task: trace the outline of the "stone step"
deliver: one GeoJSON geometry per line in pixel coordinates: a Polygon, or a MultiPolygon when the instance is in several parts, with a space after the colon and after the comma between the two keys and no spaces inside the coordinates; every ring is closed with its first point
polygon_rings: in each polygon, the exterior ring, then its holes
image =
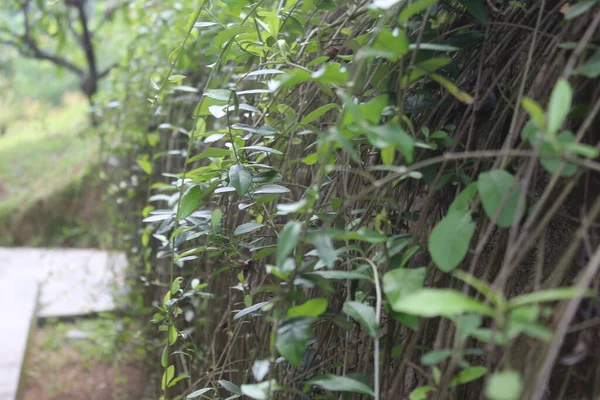
{"type": "Polygon", "coordinates": [[[48,249],[26,248],[0,248],[0,302],[4,309],[0,325],[0,400],[16,400],[23,381],[23,366],[26,355],[27,343],[38,317],[68,317],[115,310],[114,299],[122,295],[126,262],[125,254],[119,252],[111,253],[105,251],[92,249],[48,249]]]}

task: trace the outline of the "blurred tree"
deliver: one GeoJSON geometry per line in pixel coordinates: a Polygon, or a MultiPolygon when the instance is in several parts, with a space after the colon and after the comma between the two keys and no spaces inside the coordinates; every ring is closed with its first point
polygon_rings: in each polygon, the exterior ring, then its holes
{"type": "Polygon", "coordinates": [[[127,7],[129,2],[100,1],[94,0],[4,0],[5,7],[0,20],[0,44],[13,47],[25,57],[51,62],[58,67],[64,69],[77,76],[80,88],[93,106],[93,96],[97,92],[99,80],[106,77],[115,64],[102,66],[98,63],[96,50],[99,37],[99,32],[118,10],[127,7]]]}

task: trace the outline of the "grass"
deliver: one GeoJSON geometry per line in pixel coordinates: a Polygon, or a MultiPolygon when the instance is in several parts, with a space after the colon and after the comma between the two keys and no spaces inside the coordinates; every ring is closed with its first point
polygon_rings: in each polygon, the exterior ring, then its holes
{"type": "Polygon", "coordinates": [[[22,215],[38,202],[52,197],[83,177],[88,170],[98,159],[99,143],[98,138],[89,127],[87,116],[87,101],[81,96],[72,94],[64,97],[63,105],[45,112],[34,104],[24,105],[29,116],[8,125],[5,134],[0,137],[0,221],[10,217],[22,215]]]}

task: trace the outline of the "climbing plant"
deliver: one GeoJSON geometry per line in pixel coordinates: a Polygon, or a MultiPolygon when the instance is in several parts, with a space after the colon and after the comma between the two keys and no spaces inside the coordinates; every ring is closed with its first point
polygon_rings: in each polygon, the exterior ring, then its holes
{"type": "MultiPolygon", "coordinates": [[[[160,375],[157,379],[161,399],[226,398],[337,398],[431,398],[540,399],[548,385],[554,394],[571,388],[573,368],[557,387],[549,378],[561,372],[559,352],[575,313],[592,313],[588,299],[597,296],[598,244],[594,227],[600,205],[587,188],[582,196],[566,201],[571,192],[597,179],[598,140],[590,128],[597,119],[599,86],[588,81],[597,76],[598,7],[593,0],[562,7],[556,2],[450,1],[208,0],[157,3],[144,1],[131,6],[142,26],[113,82],[113,92],[105,94],[106,129],[119,138],[117,151],[129,182],[112,189],[138,221],[129,229],[132,258],[140,264],[137,272],[147,288],[143,300],[152,310],[160,375]],[[564,252],[547,251],[546,240],[569,243],[564,252]],[[573,227],[551,234],[565,217],[573,227]],[[583,252],[577,268],[572,268],[577,252],[583,252]],[[558,210],[569,203],[568,219],[558,210]]],[[[598,374],[584,389],[591,397],[598,374]]]]}

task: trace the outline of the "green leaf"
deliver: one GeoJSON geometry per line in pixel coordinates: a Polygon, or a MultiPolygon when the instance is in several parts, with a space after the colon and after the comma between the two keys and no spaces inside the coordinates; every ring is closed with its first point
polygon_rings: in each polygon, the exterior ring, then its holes
{"type": "Polygon", "coordinates": [[[343,391],[359,393],[374,396],[374,392],[369,386],[357,380],[345,376],[325,375],[311,379],[309,383],[320,387],[323,389],[330,391],[343,391]]]}
{"type": "Polygon", "coordinates": [[[427,394],[431,392],[435,392],[437,390],[435,387],[431,386],[422,386],[415,389],[411,392],[409,396],[409,400],[425,400],[429,399],[427,394]]]}
{"type": "Polygon", "coordinates": [[[300,305],[292,307],[288,310],[287,315],[289,317],[317,317],[324,313],[327,309],[328,304],[328,300],[325,298],[314,298],[316,299],[311,299],[300,305]]]}
{"type": "MultiPolygon", "coordinates": [[[[574,143],[575,135],[569,131],[564,131],[559,133],[554,144],[547,140],[543,142],[540,149],[542,153],[551,154],[558,156],[562,153],[563,148],[567,148],[574,143]],[[559,146],[558,150],[555,146],[559,146]]],[[[541,156],[540,162],[546,171],[553,174],[557,174],[561,166],[563,166],[560,176],[572,176],[577,172],[578,166],[577,164],[562,161],[561,159],[541,156]]]]}
{"type": "Polygon", "coordinates": [[[330,110],[336,108],[334,109],[340,110],[340,106],[334,103],[330,103],[330,104],[325,105],[318,108],[310,113],[300,121],[300,125],[307,125],[316,120],[326,113],[330,110]]]}
{"type": "Polygon", "coordinates": [[[460,371],[451,381],[450,387],[453,387],[473,381],[483,376],[487,373],[487,368],[480,366],[473,366],[475,367],[470,367],[460,371]]]}
{"type": "Polygon", "coordinates": [[[246,223],[238,226],[234,231],[234,236],[238,236],[240,235],[249,233],[261,228],[265,225],[257,223],[256,223],[249,222],[251,223],[246,223]]]}
{"type": "Polygon", "coordinates": [[[486,396],[491,400],[516,400],[520,397],[522,386],[522,381],[519,372],[515,371],[508,370],[500,372],[496,372],[489,377],[485,390],[486,396]]]}
{"type": "Polygon", "coordinates": [[[382,29],[373,45],[374,49],[389,53],[388,58],[392,61],[396,61],[401,57],[409,52],[409,42],[404,30],[398,29],[391,31],[387,28],[382,29]]]}
{"type": "Polygon", "coordinates": [[[464,4],[468,12],[479,22],[484,25],[488,23],[484,3],[483,5],[483,0],[462,0],[461,2],[464,4]]]}
{"type": "Polygon", "coordinates": [[[248,307],[236,313],[237,314],[233,317],[233,321],[241,318],[246,315],[250,314],[259,310],[266,305],[270,303],[270,301],[266,301],[264,302],[260,302],[251,306],[248,307]]]}
{"type": "Polygon", "coordinates": [[[176,294],[179,291],[181,282],[183,281],[183,279],[182,277],[178,277],[174,279],[171,286],[170,291],[172,295],[176,294]]]}
{"type": "Polygon", "coordinates": [[[329,270],[325,270],[323,271],[313,271],[308,275],[317,275],[325,279],[354,280],[371,280],[370,276],[360,273],[351,271],[329,270]]]}
{"type": "Polygon", "coordinates": [[[186,191],[182,197],[177,212],[177,219],[181,220],[189,216],[195,211],[199,204],[199,202],[202,197],[202,191],[200,187],[196,185],[197,186],[193,186],[186,191]]]}
{"type": "Polygon", "coordinates": [[[337,259],[337,254],[335,248],[329,235],[323,234],[317,234],[313,239],[313,243],[321,260],[322,260],[329,269],[333,268],[335,260],[337,259]]]}
{"type": "Polygon", "coordinates": [[[172,345],[177,341],[178,335],[177,329],[172,325],[169,326],[168,335],[168,339],[169,345],[172,345]]]}
{"type": "Polygon", "coordinates": [[[191,377],[188,375],[180,375],[169,382],[168,387],[172,387],[176,385],[179,382],[185,379],[189,379],[191,377]]]}
{"type": "Polygon", "coordinates": [[[272,393],[269,392],[269,388],[272,392],[278,389],[277,382],[273,379],[261,383],[253,384],[241,384],[241,392],[245,395],[253,399],[258,400],[268,400],[272,398],[272,393]]]}
{"type": "Polygon", "coordinates": [[[451,349],[444,349],[440,350],[437,350],[429,352],[425,354],[421,357],[421,363],[428,366],[437,364],[446,359],[454,355],[457,350],[451,349]]]}
{"type": "Polygon", "coordinates": [[[399,19],[399,24],[403,24],[407,21],[414,15],[426,9],[437,2],[437,0],[419,0],[405,7],[400,14],[399,19]]]}
{"type": "Polygon", "coordinates": [[[440,316],[451,317],[467,313],[474,313],[488,315],[493,315],[492,309],[480,302],[457,291],[449,289],[423,289],[415,293],[403,297],[391,305],[393,310],[419,316],[428,317],[436,317],[440,316]]]}
{"type": "Polygon", "coordinates": [[[377,244],[386,242],[388,239],[388,237],[370,228],[365,227],[361,227],[356,231],[349,232],[338,237],[339,240],[360,240],[368,242],[372,244],[377,244]]]}
{"type": "Polygon", "coordinates": [[[457,327],[458,334],[458,338],[461,342],[465,342],[472,334],[475,331],[481,326],[482,319],[479,315],[471,314],[462,315],[455,319],[455,323],[457,327]]]}
{"type": "Polygon", "coordinates": [[[224,149],[211,147],[207,149],[202,153],[188,159],[187,163],[192,163],[192,162],[206,158],[222,158],[227,156],[231,154],[230,150],[228,149],[224,149]]]}
{"type": "Polygon", "coordinates": [[[381,155],[382,162],[386,165],[389,166],[393,165],[396,151],[394,147],[392,146],[388,146],[380,151],[381,155]]]}
{"type": "Polygon", "coordinates": [[[460,89],[453,83],[447,79],[436,73],[428,73],[429,76],[445,88],[458,100],[466,104],[473,104],[473,97],[469,94],[465,92],[460,89]]]}
{"type": "Polygon", "coordinates": [[[345,67],[340,64],[336,62],[330,62],[323,65],[320,69],[316,71],[311,74],[311,78],[318,82],[329,85],[338,85],[338,86],[346,84],[348,81],[348,72],[345,67]]]}
{"type": "Polygon", "coordinates": [[[374,308],[357,301],[346,301],[343,306],[343,312],[358,321],[362,327],[366,329],[367,333],[372,337],[377,338],[378,328],[379,328],[377,323],[376,316],[374,308]]]}
{"type": "Polygon", "coordinates": [[[215,209],[211,214],[211,223],[213,230],[216,230],[221,220],[223,214],[222,210],[218,209],[215,209]]]}
{"type": "Polygon", "coordinates": [[[152,174],[153,166],[151,161],[144,157],[141,157],[136,160],[136,162],[140,167],[146,174],[150,175],[152,174]]]}
{"type": "Polygon", "coordinates": [[[554,137],[564,123],[571,107],[573,94],[572,89],[567,80],[563,79],[559,79],[556,84],[551,94],[546,116],[547,126],[547,134],[554,137]]]}
{"type": "Polygon", "coordinates": [[[169,352],[169,344],[165,345],[165,346],[161,355],[161,366],[164,368],[166,368],[168,364],[169,352]]]}
{"type": "Polygon", "coordinates": [[[541,130],[545,127],[545,116],[544,111],[540,104],[534,100],[528,97],[524,96],[522,100],[522,106],[541,130]]]}
{"type": "Polygon", "coordinates": [[[415,145],[414,140],[397,122],[391,121],[386,124],[377,126],[369,126],[366,131],[367,137],[371,143],[378,148],[383,149],[391,145],[395,147],[403,154],[408,164],[412,163],[414,158],[413,154],[415,145]]]}
{"type": "Polygon", "coordinates": [[[253,192],[254,195],[263,194],[278,194],[291,193],[290,189],[287,188],[283,186],[274,184],[269,184],[267,185],[263,185],[253,192]]]}
{"type": "Polygon", "coordinates": [[[312,331],[312,325],[315,319],[312,317],[298,317],[287,319],[281,322],[277,330],[275,345],[279,353],[292,365],[299,367],[308,341],[310,339],[312,331]]]}
{"type": "Polygon", "coordinates": [[[429,238],[428,244],[429,252],[433,260],[440,269],[445,272],[450,272],[459,265],[467,254],[471,240],[475,231],[475,225],[469,212],[460,212],[456,211],[450,213],[439,222],[434,228],[429,238]]]}
{"type": "Polygon", "coordinates": [[[174,376],[175,371],[175,367],[171,364],[165,371],[163,374],[162,379],[162,387],[163,389],[170,383],[174,376]]]}
{"type": "Polygon", "coordinates": [[[232,393],[241,395],[243,393],[242,392],[239,386],[229,381],[225,380],[219,380],[218,383],[224,388],[228,391],[232,393]]]}
{"type": "Polygon", "coordinates": [[[244,146],[246,147],[241,147],[240,150],[253,150],[261,152],[279,155],[284,155],[281,151],[267,147],[263,146],[244,146]]]}
{"type": "Polygon", "coordinates": [[[278,240],[277,249],[277,264],[282,265],[285,260],[292,252],[296,247],[301,232],[302,224],[297,221],[289,221],[284,227],[282,231],[278,240]]]}
{"type": "Polygon", "coordinates": [[[388,271],[383,278],[383,290],[392,308],[394,308],[394,304],[404,297],[412,294],[422,289],[426,275],[426,268],[416,268],[412,269],[406,268],[401,268],[388,271]]]}
{"type": "Polygon", "coordinates": [[[593,7],[597,2],[599,0],[583,0],[585,1],[580,1],[576,3],[569,5],[567,10],[565,13],[565,20],[570,20],[575,18],[583,14],[593,7]]]}
{"type": "Polygon", "coordinates": [[[455,199],[449,207],[448,214],[455,213],[465,213],[470,211],[471,204],[477,192],[477,182],[473,182],[466,187],[461,192],[455,199]]]}
{"type": "Polygon", "coordinates": [[[186,399],[192,399],[197,398],[210,391],[214,389],[211,388],[204,388],[195,391],[186,396],[186,399]]]}
{"type": "Polygon", "coordinates": [[[504,201],[504,206],[495,222],[499,227],[509,227],[520,221],[525,209],[524,205],[519,205],[521,193],[521,185],[511,174],[504,170],[492,170],[492,171],[481,173],[478,178],[478,189],[484,209],[489,218],[493,218],[504,201]],[[508,200],[503,199],[508,196],[508,200]]]}
{"type": "MultiPolygon", "coordinates": [[[[510,300],[508,304],[508,308],[513,308],[524,305],[542,302],[548,302],[569,299],[576,297],[579,293],[578,289],[574,287],[567,287],[563,288],[558,288],[539,291],[518,296],[510,300]]],[[[589,296],[589,293],[585,293],[584,296],[589,296]]]]}
{"type": "Polygon", "coordinates": [[[582,75],[592,79],[598,78],[600,75],[600,50],[599,50],[582,65],[575,69],[573,72],[574,75],[582,75]]]}
{"type": "Polygon", "coordinates": [[[245,195],[248,191],[252,180],[251,174],[241,165],[235,164],[229,170],[229,175],[230,185],[236,189],[237,193],[241,196],[245,195]]]}

